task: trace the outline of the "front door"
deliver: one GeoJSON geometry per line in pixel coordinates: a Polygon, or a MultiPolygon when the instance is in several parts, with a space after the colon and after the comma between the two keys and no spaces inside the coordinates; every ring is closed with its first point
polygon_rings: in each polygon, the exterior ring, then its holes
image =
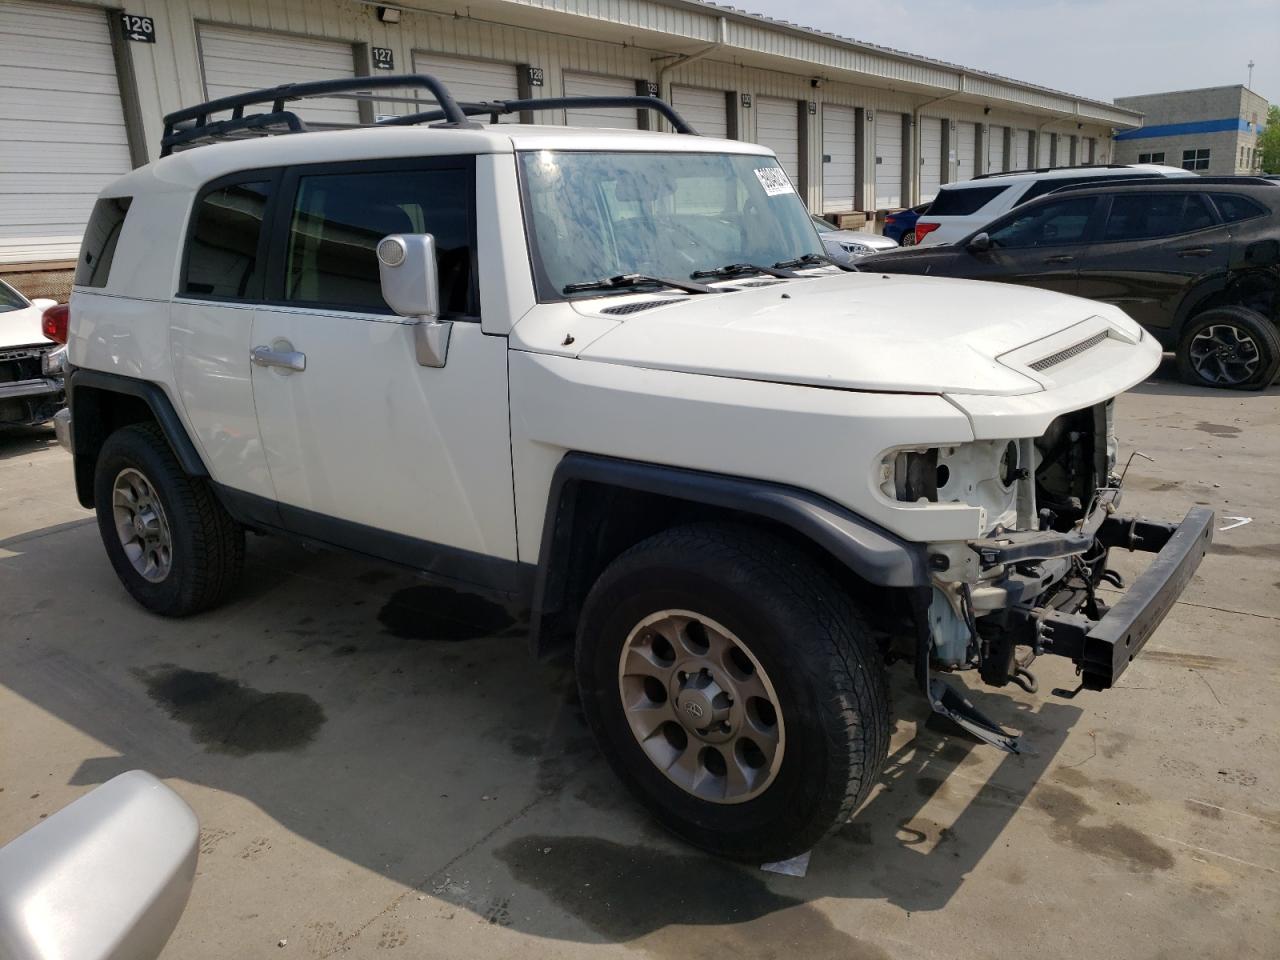
{"type": "Polygon", "coordinates": [[[988,232],[992,245],[987,251],[972,251],[962,275],[968,278],[1018,283],[1069,294],[1077,293],[1079,265],[1086,253],[1096,201],[1093,197],[1070,197],[1046,202],[1012,212],[992,226],[988,232]]]}
{"type": "Polygon", "coordinates": [[[410,564],[449,578],[495,586],[513,573],[516,554],[507,392],[506,338],[482,334],[478,320],[473,157],[298,167],[285,174],[275,217],[267,302],[254,312],[252,343],[270,352],[252,371],[254,400],[270,473],[285,526],[305,536],[410,564]],[[396,233],[431,233],[436,237],[443,318],[454,323],[445,367],[421,367],[415,358],[413,320],[394,315],[381,297],[375,247],[384,236],[396,233]]]}
{"type": "Polygon", "coordinates": [[[1080,295],[1122,307],[1134,320],[1156,331],[1170,328],[1186,292],[1204,279],[1227,270],[1231,245],[1228,226],[1220,225],[1204,194],[1191,191],[1156,193],[1145,190],[1113,195],[1104,228],[1082,264],[1080,295]]]}

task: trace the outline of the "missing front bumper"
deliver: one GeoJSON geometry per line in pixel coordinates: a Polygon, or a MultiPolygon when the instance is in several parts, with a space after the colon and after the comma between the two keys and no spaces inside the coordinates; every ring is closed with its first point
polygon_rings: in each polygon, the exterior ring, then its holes
{"type": "Polygon", "coordinates": [[[1164,524],[1140,519],[1109,517],[1098,531],[1098,540],[1109,546],[1157,553],[1147,569],[1132,583],[1121,598],[1098,620],[1079,613],[1040,606],[1020,611],[1039,638],[1039,647],[1044,653],[1067,657],[1077,664],[1083,689],[1102,690],[1112,687],[1158,627],[1193,576],[1211,544],[1214,518],[1213,510],[1194,506],[1179,524],[1164,524]]]}

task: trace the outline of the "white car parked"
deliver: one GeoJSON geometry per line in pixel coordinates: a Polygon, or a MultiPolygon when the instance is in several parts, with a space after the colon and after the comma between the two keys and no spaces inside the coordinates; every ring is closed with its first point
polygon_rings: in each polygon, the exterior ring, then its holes
{"type": "Polygon", "coordinates": [[[951,243],[967,236],[1016,206],[1049,192],[1069,185],[1119,179],[1147,179],[1165,177],[1195,177],[1194,173],[1176,167],[1154,164],[1115,164],[1053,168],[985,174],[970,180],[943,185],[927,210],[917,221],[915,227],[915,243],[922,246],[951,243]]]}
{"type": "MultiPolygon", "coordinates": [[[[527,613],[535,654],[573,648],[584,715],[617,774],[664,824],[697,846],[757,863],[797,855],[850,816],[878,782],[891,734],[886,662],[907,659],[931,708],[1000,749],[1018,750],[1018,741],[938,675],[971,667],[987,684],[1035,686],[1028,667],[1038,653],[1065,656],[1080,665],[1082,688],[1105,689],[1127,668],[1193,573],[1209,544],[1213,513],[1197,506],[1177,525],[1122,516],[1110,401],[1156,368],[1160,347],[1119,309],[1028,288],[846,271],[829,263],[807,212],[771,150],[756,144],[665,133],[471,122],[466,115],[617,105],[620,98],[542,99],[460,108],[437,80],[419,75],[293,85],[203,104],[168,116],[163,157],[106,187],[93,213],[71,302],[70,444],[80,502],[96,509],[106,553],[127,590],[151,611],[176,617],[213,607],[236,589],[247,529],[293,536],[394,561],[456,586],[493,593],[527,613]],[[369,128],[309,133],[297,116],[254,113],[253,105],[396,85],[426,87],[442,108],[369,128]],[[1158,551],[1159,558],[1108,611],[1095,594],[1112,547],[1158,551]],[[287,124],[297,132],[212,146],[202,142],[287,124]]],[[[661,100],[627,97],[627,105],[663,111],[678,131],[689,127],[661,100]]]]}
{"type": "Polygon", "coordinates": [[[61,344],[49,338],[43,328],[43,315],[46,308],[54,306],[56,301],[48,299],[29,300],[7,283],[0,279],[0,426],[34,425],[48,421],[63,404],[63,359],[65,351],[61,344]]]}
{"type": "Polygon", "coordinates": [[[857,231],[849,229],[840,229],[821,217],[813,215],[812,220],[827,253],[836,263],[853,264],[861,258],[870,254],[898,248],[899,244],[890,238],[867,231],[857,231]]]}

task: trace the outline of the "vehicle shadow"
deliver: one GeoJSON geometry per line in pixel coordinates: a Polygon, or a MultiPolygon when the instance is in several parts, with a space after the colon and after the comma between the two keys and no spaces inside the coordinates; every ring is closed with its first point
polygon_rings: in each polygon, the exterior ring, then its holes
{"type": "MultiPolygon", "coordinates": [[[[594,748],[576,703],[571,675],[565,663],[531,664],[518,622],[504,609],[479,598],[446,591],[390,569],[269,540],[251,539],[247,589],[224,609],[179,622],[150,616],[130,602],[110,571],[92,526],[74,525],[0,542],[0,643],[5,687],[107,747],[110,753],[80,761],[69,782],[89,786],[134,767],[243,797],[293,833],[360,867],[519,931],[551,939],[638,943],[658,954],[684,955],[678,927],[715,925],[717,942],[783,947],[799,937],[840,955],[877,956],[873,948],[834,928],[812,901],[827,898],[883,900],[913,912],[944,909],[1041,780],[1082,711],[1071,705],[970,691],[976,705],[1027,734],[1028,751],[991,765],[992,749],[940,731],[901,669],[893,685],[900,733],[871,798],[848,825],[816,848],[807,877],[787,879],[707,857],[666,836],[624,792],[594,748]],[[500,895],[470,893],[485,888],[535,890],[559,909],[528,914],[498,908],[500,895]],[[630,902],[647,876],[654,894],[633,910],[607,907],[630,902]]],[[[211,838],[235,832],[214,813],[202,822],[211,838]]],[[[201,871],[218,871],[222,853],[207,845],[201,871]]],[[[312,896],[299,887],[291,911],[312,896]]]]}
{"type": "Polygon", "coordinates": [[[22,456],[26,456],[38,451],[56,446],[57,442],[52,426],[48,425],[38,426],[0,426],[0,461],[22,456]]]}

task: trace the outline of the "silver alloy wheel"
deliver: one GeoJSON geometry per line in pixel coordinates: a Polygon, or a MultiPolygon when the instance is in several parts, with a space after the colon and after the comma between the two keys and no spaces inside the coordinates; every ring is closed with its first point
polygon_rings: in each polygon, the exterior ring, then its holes
{"type": "Polygon", "coordinates": [[[715,803],[740,803],[758,796],[773,782],[783,758],[786,732],[777,695],[761,664],[743,642],[720,624],[695,612],[665,609],[646,618],[633,628],[621,650],[618,675],[619,691],[630,728],[646,755],[671,781],[695,797],[715,803]]]}
{"type": "Polygon", "coordinates": [[[162,582],[169,574],[172,564],[172,544],[170,530],[163,508],[149,480],[137,469],[130,467],[120,471],[113,484],[112,495],[113,516],[117,533],[125,554],[136,571],[145,579],[153,583],[162,582]]]}
{"type": "Polygon", "coordinates": [[[1230,324],[1212,324],[1199,332],[1193,337],[1188,349],[1189,360],[1197,373],[1205,382],[1228,385],[1236,385],[1247,382],[1255,373],[1262,356],[1257,344],[1249,334],[1240,328],[1230,324]]]}

